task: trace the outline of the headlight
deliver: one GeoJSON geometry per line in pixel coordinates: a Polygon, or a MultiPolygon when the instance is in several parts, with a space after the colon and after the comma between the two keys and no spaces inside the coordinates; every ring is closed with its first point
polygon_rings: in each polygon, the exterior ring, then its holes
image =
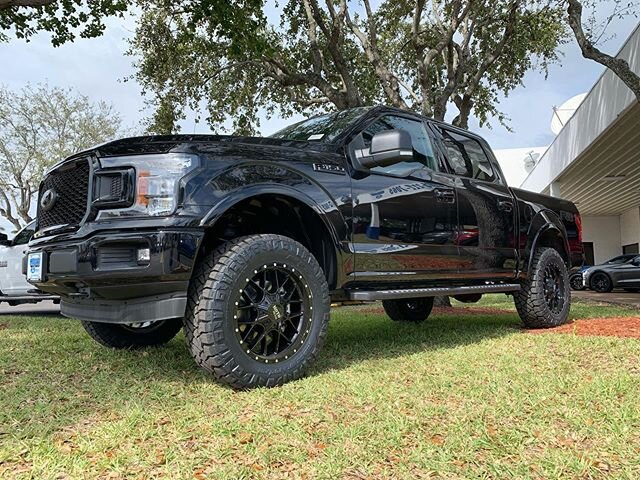
{"type": "Polygon", "coordinates": [[[129,167],[135,169],[135,189],[133,205],[127,208],[104,210],[100,212],[99,217],[118,216],[137,216],[142,215],[159,216],[172,214],[176,209],[179,196],[180,181],[199,165],[199,159],[195,155],[175,153],[161,154],[105,158],[100,161],[103,170],[129,167]]]}

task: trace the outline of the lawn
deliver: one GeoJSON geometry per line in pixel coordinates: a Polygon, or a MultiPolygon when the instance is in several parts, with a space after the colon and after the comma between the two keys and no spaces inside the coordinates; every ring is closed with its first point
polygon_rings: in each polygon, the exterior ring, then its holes
{"type": "MultiPolygon", "coordinates": [[[[160,478],[321,478],[375,479],[380,478],[640,478],[640,340],[551,333],[538,336],[523,332],[506,296],[490,296],[479,305],[510,311],[477,315],[459,314],[438,314],[419,326],[393,323],[372,306],[334,309],[327,346],[308,377],[280,388],[238,392],[217,385],[193,365],[181,335],[165,347],[138,352],[112,352],[92,342],[77,322],[56,317],[0,316],[0,478],[160,478]]],[[[579,318],[637,315],[637,311],[575,303],[571,316],[579,318]]]]}

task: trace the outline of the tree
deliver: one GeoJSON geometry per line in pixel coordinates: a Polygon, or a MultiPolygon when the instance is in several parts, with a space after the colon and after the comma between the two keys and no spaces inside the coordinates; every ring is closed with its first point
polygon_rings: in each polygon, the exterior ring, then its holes
{"type": "Polygon", "coordinates": [[[5,41],[9,38],[5,32],[12,31],[17,38],[28,39],[40,31],[50,32],[52,36],[52,45],[57,46],[69,41],[73,41],[78,33],[83,38],[92,38],[102,35],[105,27],[103,18],[111,16],[121,16],[129,7],[131,2],[122,0],[0,0],[0,41],[5,41]]]}
{"type": "MultiPolygon", "coordinates": [[[[519,85],[528,70],[535,67],[543,69],[557,58],[557,47],[567,37],[562,8],[549,2],[530,0],[385,0],[376,9],[366,0],[361,5],[343,0],[290,0],[281,7],[281,23],[269,24],[257,1],[252,3],[248,14],[249,22],[236,22],[229,28],[220,28],[220,17],[204,12],[201,2],[147,0],[130,52],[138,58],[136,78],[151,97],[154,114],[149,123],[150,131],[166,133],[178,130],[178,122],[188,107],[197,112],[205,102],[207,106],[207,121],[213,129],[223,130],[224,122],[233,121],[232,130],[239,133],[255,133],[259,128],[258,111],[264,108],[271,115],[287,116],[300,112],[307,114],[379,103],[384,103],[443,119],[453,105],[457,111],[453,122],[465,128],[472,113],[484,124],[492,115],[505,120],[497,108],[498,98],[519,85]]],[[[227,2],[234,13],[246,9],[245,2],[227,2]]]]}
{"type": "MultiPolygon", "coordinates": [[[[596,45],[608,26],[614,18],[629,15],[637,15],[640,6],[638,2],[615,0],[613,12],[605,19],[598,32],[597,24],[591,17],[590,26],[586,30],[583,26],[583,4],[577,0],[567,0],[567,14],[568,22],[584,57],[599,63],[609,69],[623,81],[632,91],[639,103],[640,101],[640,76],[632,70],[629,64],[626,60],[609,55],[600,50],[596,45]]],[[[595,6],[591,0],[591,6],[595,6]]]]}
{"type": "Polygon", "coordinates": [[[58,161],[72,154],[115,137],[120,129],[121,117],[105,102],[91,103],[88,98],[69,89],[51,88],[46,85],[26,86],[18,93],[0,87],[0,213],[17,229],[32,220],[32,205],[38,191],[39,183],[46,169],[58,161]]]}

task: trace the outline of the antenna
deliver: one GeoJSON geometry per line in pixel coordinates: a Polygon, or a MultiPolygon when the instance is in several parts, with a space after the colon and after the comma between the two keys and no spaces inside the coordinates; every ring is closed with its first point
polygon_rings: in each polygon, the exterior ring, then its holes
{"type": "Polygon", "coordinates": [[[583,93],[570,98],[558,107],[553,105],[553,112],[550,127],[553,133],[557,135],[567,123],[573,115],[588,93],[583,93]]]}

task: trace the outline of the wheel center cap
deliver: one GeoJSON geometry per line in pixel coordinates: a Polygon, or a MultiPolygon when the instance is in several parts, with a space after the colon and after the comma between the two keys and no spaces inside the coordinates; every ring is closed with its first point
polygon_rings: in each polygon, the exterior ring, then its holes
{"type": "Polygon", "coordinates": [[[284,308],[281,304],[277,303],[272,303],[268,308],[268,314],[270,318],[273,322],[278,322],[282,320],[284,316],[284,308]]]}

